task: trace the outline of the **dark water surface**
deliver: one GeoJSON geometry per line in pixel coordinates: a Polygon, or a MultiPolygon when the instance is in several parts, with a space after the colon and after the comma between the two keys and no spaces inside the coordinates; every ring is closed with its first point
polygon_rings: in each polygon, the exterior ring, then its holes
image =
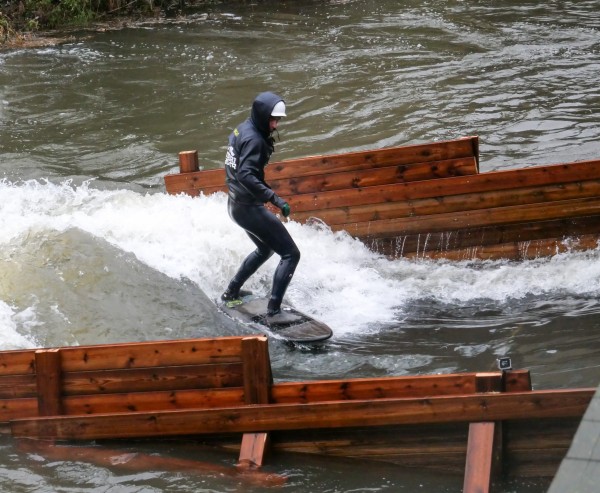
{"type": "MultiPolygon", "coordinates": [[[[178,151],[197,148],[204,167],[220,167],[229,130],[247,116],[254,95],[267,89],[281,93],[288,103],[288,117],[282,121],[274,160],[480,135],[481,171],[600,158],[600,1],[347,1],[333,1],[216,5],[174,22],[163,22],[81,36],[63,46],[0,52],[0,348],[4,349],[250,333],[220,317],[212,303],[251,246],[226,215],[224,197],[192,198],[164,194],[163,175],[176,169],[178,151]]],[[[304,256],[288,292],[288,300],[333,326],[335,337],[319,352],[296,351],[272,341],[270,348],[275,379],[290,380],[485,371],[495,368],[497,357],[511,355],[514,367],[530,369],[535,388],[595,386],[600,382],[600,250],[523,262],[390,261],[374,254],[349,237],[313,227],[287,223],[304,256]]],[[[265,489],[222,475],[158,470],[132,471],[71,460],[45,458],[4,437],[0,442],[0,492],[206,492],[261,491],[265,489]]],[[[326,461],[289,455],[272,460],[268,470],[289,477],[283,492],[460,492],[463,478],[335,460],[326,461]]],[[[231,467],[235,457],[176,442],[110,445],[113,449],[196,459],[231,467]]],[[[545,492],[548,480],[503,482],[501,492],[545,492]]],[[[268,292],[275,258],[250,283],[251,290],[268,292]]]]}

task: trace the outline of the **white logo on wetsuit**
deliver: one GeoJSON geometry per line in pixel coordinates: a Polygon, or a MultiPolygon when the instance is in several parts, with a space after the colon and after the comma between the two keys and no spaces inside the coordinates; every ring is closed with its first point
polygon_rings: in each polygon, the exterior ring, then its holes
{"type": "Polygon", "coordinates": [[[233,146],[229,146],[227,150],[225,161],[225,166],[228,166],[235,170],[237,167],[237,160],[233,146]]]}

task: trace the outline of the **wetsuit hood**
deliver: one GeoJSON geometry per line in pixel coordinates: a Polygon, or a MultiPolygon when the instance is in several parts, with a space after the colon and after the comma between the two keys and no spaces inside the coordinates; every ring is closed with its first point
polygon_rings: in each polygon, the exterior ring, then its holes
{"type": "Polygon", "coordinates": [[[262,92],[255,99],[252,106],[250,118],[254,126],[258,129],[260,133],[266,137],[270,136],[269,121],[273,109],[277,103],[284,100],[279,96],[271,92],[262,92]]]}

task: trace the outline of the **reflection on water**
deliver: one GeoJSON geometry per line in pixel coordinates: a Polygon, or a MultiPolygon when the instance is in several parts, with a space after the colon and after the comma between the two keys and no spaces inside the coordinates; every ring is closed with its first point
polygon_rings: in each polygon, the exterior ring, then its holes
{"type": "MultiPolygon", "coordinates": [[[[0,347],[6,348],[249,333],[221,318],[211,303],[252,246],[226,215],[224,196],[194,199],[164,195],[163,175],[175,169],[179,150],[198,149],[203,167],[221,166],[227,133],[247,115],[254,94],[269,88],[285,95],[291,115],[282,123],[274,160],[480,135],[481,170],[600,158],[597,76],[600,66],[600,1],[522,2],[350,0],[346,1],[211,5],[183,20],[92,34],[58,47],[0,52],[0,347]]],[[[290,301],[333,326],[336,336],[320,350],[294,349],[273,341],[270,348],[275,379],[292,380],[493,370],[498,357],[509,355],[515,367],[531,369],[535,388],[596,386],[600,378],[596,340],[600,334],[600,250],[522,262],[389,261],[345,235],[320,228],[287,223],[304,256],[288,293],[290,301]]],[[[3,491],[72,492],[252,491],[255,487],[216,475],[197,476],[154,469],[134,473],[81,461],[53,460],[24,450],[5,437],[0,444],[0,487],[3,491]]],[[[289,477],[285,491],[400,491],[459,492],[462,478],[404,470],[382,464],[359,467],[354,463],[282,456],[270,468],[289,477]]],[[[150,454],[192,458],[231,467],[236,457],[180,442],[135,444],[150,454]]],[[[503,482],[500,492],[546,492],[548,480],[503,482]]],[[[251,282],[250,289],[266,294],[274,267],[271,262],[251,282]]],[[[129,454],[131,444],[111,444],[129,454]]]]}

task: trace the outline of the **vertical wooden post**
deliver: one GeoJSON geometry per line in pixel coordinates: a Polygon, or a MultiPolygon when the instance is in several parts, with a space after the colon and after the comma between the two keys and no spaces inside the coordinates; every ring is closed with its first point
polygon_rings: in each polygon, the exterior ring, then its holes
{"type": "MultiPolygon", "coordinates": [[[[272,382],[272,376],[267,338],[263,336],[243,338],[242,343],[242,354],[245,404],[267,404],[270,400],[270,393],[272,382]]],[[[242,438],[238,467],[258,467],[263,466],[269,443],[269,434],[265,432],[258,433],[245,433],[242,438]]]]}
{"type": "Polygon", "coordinates": [[[490,392],[503,392],[503,376],[501,372],[480,372],[475,375],[475,391],[479,393],[490,392]]]}
{"type": "Polygon", "coordinates": [[[489,422],[479,422],[475,423],[470,423],[467,450],[467,454],[463,487],[463,493],[490,493],[492,478],[497,474],[500,461],[501,423],[489,422]]]}
{"type": "Polygon", "coordinates": [[[503,391],[512,392],[531,391],[532,387],[531,378],[529,370],[511,370],[503,372],[504,382],[504,386],[503,391]]]}
{"type": "Polygon", "coordinates": [[[198,154],[196,150],[191,151],[183,151],[179,153],[179,159],[180,173],[195,172],[199,170],[199,165],[198,154]]]}
{"type": "Polygon", "coordinates": [[[242,339],[242,352],[245,404],[263,404],[270,402],[270,390],[272,383],[272,378],[267,336],[256,336],[242,339]]]}
{"type": "Polygon", "coordinates": [[[480,163],[479,154],[479,138],[478,136],[474,136],[473,138],[472,136],[472,145],[473,153],[476,163],[477,169],[478,174],[479,172],[480,163]]]}
{"type": "Polygon", "coordinates": [[[51,416],[63,414],[62,410],[61,389],[61,356],[60,349],[37,350],[35,353],[35,360],[38,402],[38,412],[40,416],[51,416]]]}
{"type": "MultiPolygon", "coordinates": [[[[502,445],[502,422],[475,422],[469,424],[469,430],[463,489],[463,493],[491,493],[492,478],[498,474],[501,465],[502,445]]],[[[502,373],[495,372],[491,373],[478,373],[475,378],[476,392],[482,393],[491,392],[502,392],[504,388],[504,377],[502,373]]]]}

